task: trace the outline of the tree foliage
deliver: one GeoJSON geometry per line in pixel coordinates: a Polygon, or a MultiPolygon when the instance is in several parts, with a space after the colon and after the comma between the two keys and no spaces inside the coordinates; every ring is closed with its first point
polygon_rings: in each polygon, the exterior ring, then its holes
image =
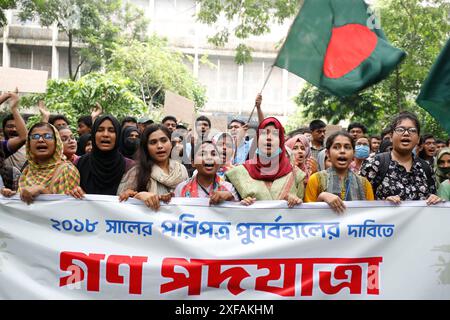
{"type": "Polygon", "coordinates": [[[118,72],[124,76],[129,77],[138,87],[139,96],[150,108],[159,107],[164,104],[164,91],[170,90],[194,101],[197,109],[202,108],[206,101],[205,89],[195,78],[192,73],[183,62],[183,56],[181,53],[172,51],[168,48],[166,40],[153,36],[146,42],[130,41],[126,47],[118,45],[112,52],[108,70],[118,72]]]}
{"type": "MultiPolygon", "coordinates": [[[[305,87],[295,100],[303,112],[295,114],[289,123],[303,123],[300,114],[307,118],[324,118],[333,124],[344,119],[363,122],[370,126],[374,133],[387,125],[394,114],[402,110],[411,110],[417,113],[425,125],[425,130],[443,137],[444,133],[435,120],[425,111],[416,105],[414,101],[424,80],[450,33],[450,4],[448,0],[377,0],[374,5],[381,15],[381,26],[392,44],[406,51],[408,55],[406,59],[392,75],[381,83],[354,96],[341,99],[327,94],[309,86],[305,87]]],[[[245,45],[245,41],[249,36],[265,34],[270,31],[270,25],[285,23],[296,15],[304,0],[232,0],[228,1],[214,0],[196,0],[202,6],[196,17],[201,22],[215,27],[218,32],[208,39],[215,45],[224,46],[232,35],[242,40],[237,49],[236,59],[239,64],[251,61],[249,48],[245,45]],[[227,23],[220,25],[224,19],[227,23]]]]}
{"type": "Polygon", "coordinates": [[[450,3],[445,0],[436,0],[424,2],[419,0],[405,0],[401,1],[389,0],[380,0],[378,3],[381,15],[382,27],[393,45],[406,51],[408,56],[392,75],[380,83],[355,95],[343,98],[339,98],[323,92],[312,86],[305,86],[295,100],[306,115],[316,118],[323,118],[332,123],[336,123],[343,119],[362,122],[369,126],[371,133],[379,132],[388,125],[393,116],[400,111],[408,110],[416,113],[424,127],[422,131],[432,133],[440,137],[444,137],[445,133],[435,119],[414,102],[419,92],[422,84],[450,33],[449,15],[450,11],[450,3]]]}
{"type": "MultiPolygon", "coordinates": [[[[75,125],[78,118],[83,115],[90,115],[92,109],[98,102],[102,107],[104,113],[111,114],[119,118],[126,116],[139,116],[145,113],[147,108],[145,104],[136,94],[137,89],[133,81],[117,73],[112,72],[103,74],[93,72],[82,77],[78,81],[66,80],[49,80],[46,93],[26,96],[21,99],[21,104],[28,107],[37,105],[39,100],[43,100],[46,106],[50,112],[63,114],[75,125]]],[[[40,115],[36,115],[29,123],[35,122],[40,115]]]]}
{"type": "Polygon", "coordinates": [[[12,9],[15,8],[16,4],[16,1],[14,0],[0,0],[0,28],[4,26],[7,22],[7,21],[4,10],[8,9],[12,9]]]}
{"type": "Polygon", "coordinates": [[[59,31],[67,35],[69,43],[68,65],[69,75],[72,80],[76,78],[82,66],[85,73],[102,69],[109,58],[111,50],[116,43],[130,38],[144,40],[148,22],[145,18],[143,11],[128,3],[124,6],[121,0],[21,0],[19,6],[21,10],[19,15],[22,21],[38,18],[42,26],[52,26],[55,22],[59,31]],[[74,41],[82,44],[81,48],[76,50],[80,57],[80,62],[75,70],[71,69],[75,51],[73,47],[74,41]]]}
{"type": "MultiPolygon", "coordinates": [[[[183,62],[183,55],[169,49],[165,40],[153,35],[148,41],[144,42],[129,40],[127,48],[118,42],[111,52],[111,57],[105,73],[92,72],[75,81],[71,80],[49,80],[46,93],[27,96],[22,98],[22,104],[26,106],[36,106],[39,100],[44,100],[46,106],[53,113],[61,113],[66,115],[74,124],[80,115],[89,115],[97,102],[103,107],[104,113],[108,113],[118,117],[150,115],[157,122],[161,117],[165,91],[169,90],[195,101],[197,109],[203,106],[206,100],[205,89],[195,78],[183,62]]],[[[30,120],[36,121],[38,116],[30,120]]]]}
{"type": "Polygon", "coordinates": [[[245,39],[253,35],[258,36],[268,33],[272,24],[276,23],[280,24],[284,23],[286,19],[291,18],[297,13],[304,0],[231,0],[227,1],[217,0],[197,0],[196,2],[200,5],[200,9],[197,15],[197,20],[208,25],[213,26],[219,31],[215,34],[209,37],[209,42],[217,46],[224,46],[229,40],[231,34],[241,41],[236,48],[236,57],[235,59],[238,64],[243,64],[250,61],[250,53],[252,49],[245,44],[245,39]],[[222,16],[228,22],[224,25],[220,23],[222,16]],[[237,24],[233,27],[229,22],[234,22],[237,24]]]}

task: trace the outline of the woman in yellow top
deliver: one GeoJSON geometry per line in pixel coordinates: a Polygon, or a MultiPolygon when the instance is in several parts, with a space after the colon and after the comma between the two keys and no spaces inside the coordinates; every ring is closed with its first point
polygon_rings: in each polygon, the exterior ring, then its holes
{"type": "Polygon", "coordinates": [[[371,185],[367,179],[352,172],[349,167],[353,160],[355,148],[355,143],[351,136],[346,132],[341,131],[333,134],[327,139],[326,148],[327,155],[331,161],[332,165],[329,169],[313,174],[309,180],[306,188],[304,202],[326,202],[332,209],[338,213],[343,213],[346,207],[343,201],[370,200],[374,200],[374,195],[371,185]]]}

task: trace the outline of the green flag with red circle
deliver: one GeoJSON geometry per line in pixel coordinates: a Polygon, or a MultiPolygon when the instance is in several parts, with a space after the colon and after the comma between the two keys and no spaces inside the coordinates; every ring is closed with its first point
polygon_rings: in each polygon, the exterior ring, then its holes
{"type": "Polygon", "coordinates": [[[394,47],[388,42],[381,29],[377,27],[377,23],[373,14],[364,0],[304,0],[303,6],[294,21],[290,29],[282,48],[279,53],[274,65],[287,70],[299,76],[319,88],[341,97],[354,94],[386,78],[405,57],[407,53],[394,47]]]}
{"type": "Polygon", "coordinates": [[[420,93],[416,100],[418,104],[430,113],[441,125],[446,131],[446,132],[450,134],[450,37],[433,66],[429,74],[422,85],[420,93]]]}

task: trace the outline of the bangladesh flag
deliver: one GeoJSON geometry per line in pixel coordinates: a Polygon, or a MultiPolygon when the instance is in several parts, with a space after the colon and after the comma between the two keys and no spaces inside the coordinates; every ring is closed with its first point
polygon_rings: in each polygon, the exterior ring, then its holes
{"type": "Polygon", "coordinates": [[[375,27],[377,23],[364,0],[304,0],[304,4],[291,27],[284,44],[275,61],[275,65],[296,74],[317,87],[338,96],[347,96],[362,90],[378,82],[387,77],[406,55],[403,51],[390,45],[381,29],[375,27]]]}
{"type": "Polygon", "coordinates": [[[417,99],[417,103],[431,114],[450,135],[450,38],[446,45],[437,59],[430,72],[430,73],[422,86],[421,91],[417,99]]]}

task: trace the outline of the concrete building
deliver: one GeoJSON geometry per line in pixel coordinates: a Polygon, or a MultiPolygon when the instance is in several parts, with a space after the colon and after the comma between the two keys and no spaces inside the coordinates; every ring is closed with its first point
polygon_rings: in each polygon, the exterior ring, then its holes
{"type": "MultiPolygon", "coordinates": [[[[216,48],[207,42],[207,36],[215,33],[214,29],[196,22],[194,15],[199,8],[193,0],[132,0],[131,2],[144,10],[150,21],[149,30],[167,38],[172,48],[192,56],[193,63],[186,60],[186,64],[191,68],[193,73],[207,89],[208,102],[204,109],[206,113],[214,114],[219,113],[248,115],[254,105],[255,96],[260,90],[277,54],[276,44],[286,35],[290,22],[286,22],[283,26],[274,25],[271,34],[246,40],[245,43],[253,48],[253,62],[240,66],[234,62],[234,49],[239,42],[237,38],[231,38],[230,44],[223,48],[216,48]],[[200,63],[201,57],[206,55],[214,67],[200,63]]],[[[51,78],[68,78],[67,55],[68,42],[65,36],[57,32],[57,28],[41,28],[38,22],[28,21],[24,24],[19,21],[14,10],[7,11],[9,25],[0,32],[0,65],[48,71],[51,78]]],[[[295,106],[292,99],[299,91],[304,82],[298,77],[275,67],[263,92],[263,109],[269,114],[276,115],[285,120],[288,115],[294,112],[295,106]]],[[[73,65],[75,70],[78,61],[74,58],[73,65]]]]}

